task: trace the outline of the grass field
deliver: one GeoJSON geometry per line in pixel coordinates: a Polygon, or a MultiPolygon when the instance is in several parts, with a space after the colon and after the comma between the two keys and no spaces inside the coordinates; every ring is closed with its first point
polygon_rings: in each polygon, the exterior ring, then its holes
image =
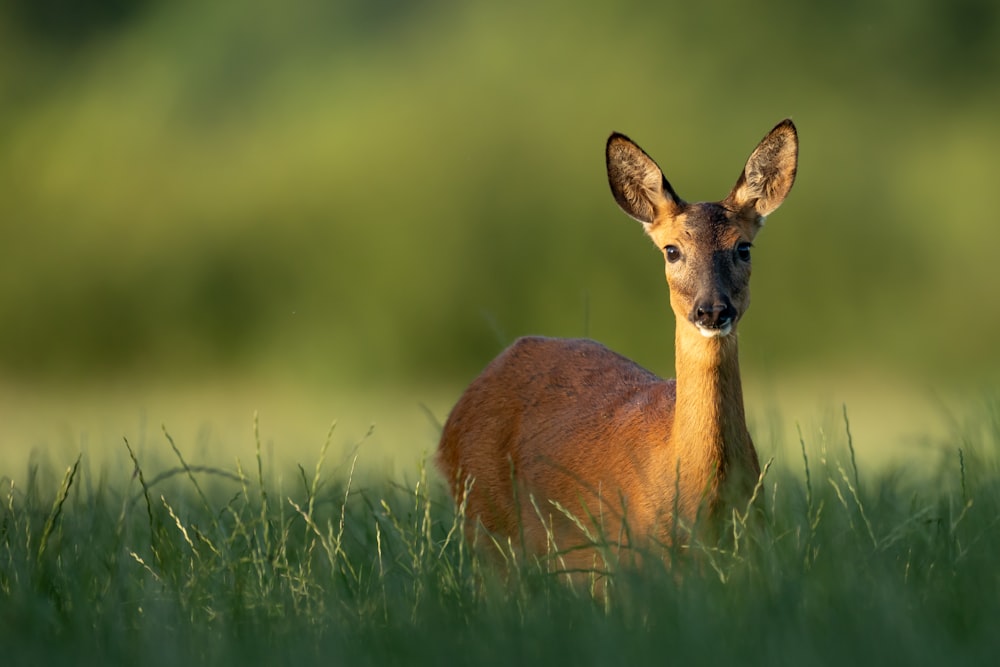
{"type": "Polygon", "coordinates": [[[985,0],[828,3],[552,3],[475,0],[244,3],[0,0],[0,665],[611,664],[691,661],[701,664],[995,664],[1000,653],[1000,401],[969,396],[1000,385],[1000,309],[995,308],[1000,228],[989,215],[1000,166],[1000,3],[985,0]],[[603,146],[614,129],[638,139],[689,201],[723,197],[762,133],[790,115],[802,134],[801,168],[794,190],[755,248],[753,311],[739,333],[749,426],[768,469],[748,522],[737,516],[719,543],[676,548],[668,565],[612,574],[608,597],[597,599],[514,550],[500,565],[487,565],[465,545],[453,505],[426,459],[459,388],[520,334],[593,337],[661,375],[674,375],[673,325],[659,253],[617,209],[608,189],[603,146]]]}
{"type": "Polygon", "coordinates": [[[674,550],[671,564],[613,573],[607,598],[567,584],[552,571],[553,564],[526,559],[515,549],[506,553],[506,564],[489,565],[461,539],[457,514],[434,472],[418,466],[400,475],[364,471],[320,436],[314,459],[288,471],[269,461],[259,435],[238,463],[228,467],[202,466],[167,429],[157,435],[168,460],[123,440],[120,464],[95,469],[83,459],[31,464],[25,473],[0,479],[0,644],[4,664],[490,664],[608,664],[696,661],[701,664],[992,664],[1000,645],[1000,572],[995,563],[1000,550],[1000,403],[990,401],[936,444],[940,463],[919,470],[890,465],[873,472],[858,469],[848,415],[832,430],[804,431],[795,456],[769,468],[747,522],[737,515],[719,543],[674,550]]]}

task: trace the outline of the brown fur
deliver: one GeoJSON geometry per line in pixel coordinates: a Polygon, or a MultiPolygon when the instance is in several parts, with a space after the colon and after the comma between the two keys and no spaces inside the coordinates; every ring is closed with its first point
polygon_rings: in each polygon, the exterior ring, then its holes
{"type": "Polygon", "coordinates": [[[658,248],[675,247],[681,258],[665,262],[671,305],[677,320],[675,335],[677,380],[664,380],[594,341],[536,338],[520,338],[486,367],[459,399],[444,426],[436,461],[458,502],[471,482],[466,511],[470,531],[477,522],[504,542],[508,538],[536,556],[560,550],[562,562],[572,569],[604,565],[593,546],[594,541],[613,546],[642,546],[670,542],[676,516],[690,526],[703,506],[712,515],[729,502],[746,502],[760,473],[758,458],[746,426],[738,359],[736,325],[749,305],[749,263],[735,249],[752,241],[766,216],[779,206],[794,182],[797,159],[797,136],[791,121],[784,121],[768,134],[752,154],[731,193],[722,202],[687,204],[675,194],[655,162],[628,138],[615,133],[609,138],[606,153],[611,190],[622,209],[641,222],[658,248]],[[695,322],[709,328],[731,324],[729,335],[703,336],[695,322]],[[722,323],[711,323],[705,313],[719,312],[722,323]]]}

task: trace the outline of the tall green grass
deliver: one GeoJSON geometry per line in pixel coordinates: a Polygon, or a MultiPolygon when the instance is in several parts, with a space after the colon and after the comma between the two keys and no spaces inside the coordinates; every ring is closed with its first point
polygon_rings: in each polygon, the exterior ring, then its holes
{"type": "Polygon", "coordinates": [[[642,571],[613,571],[605,596],[566,582],[546,564],[506,548],[501,559],[471,550],[461,534],[462,517],[426,466],[399,482],[359,471],[356,452],[334,456],[326,439],[314,464],[299,467],[289,476],[268,468],[259,446],[231,470],[196,466],[165,430],[162,449],[174,458],[168,466],[144,459],[126,440],[120,449],[132,472],[123,476],[90,470],[85,459],[72,460],[63,471],[33,463],[23,479],[2,478],[0,521],[0,653],[5,664],[451,664],[607,664],[697,661],[703,664],[863,663],[868,664],[991,664],[1000,643],[995,627],[1000,615],[1000,469],[1000,405],[994,403],[940,446],[941,464],[930,477],[894,467],[871,475],[856,469],[847,416],[836,434],[805,434],[794,458],[769,466],[748,520],[730,521],[720,541],[676,549],[671,564],[648,563],[642,571]]]}

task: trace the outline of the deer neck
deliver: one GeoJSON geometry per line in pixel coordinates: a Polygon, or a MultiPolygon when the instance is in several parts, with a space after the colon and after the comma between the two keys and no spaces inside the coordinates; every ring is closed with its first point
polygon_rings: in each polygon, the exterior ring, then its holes
{"type": "Polygon", "coordinates": [[[746,425],[739,366],[737,338],[735,333],[723,337],[705,338],[693,327],[678,322],[676,337],[676,398],[672,436],[680,478],[678,482],[682,503],[692,510],[691,503],[700,504],[707,501],[709,508],[714,510],[724,491],[736,485],[736,491],[745,493],[748,481],[750,490],[756,480],[734,479],[759,470],[759,465],[746,425]]]}

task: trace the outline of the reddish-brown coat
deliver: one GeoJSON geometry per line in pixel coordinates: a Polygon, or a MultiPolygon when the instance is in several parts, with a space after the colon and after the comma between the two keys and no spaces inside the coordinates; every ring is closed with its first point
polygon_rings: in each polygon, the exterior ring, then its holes
{"type": "Polygon", "coordinates": [[[444,426],[436,461],[458,501],[471,481],[466,510],[470,537],[478,522],[491,533],[538,555],[558,551],[569,568],[603,567],[592,540],[607,545],[645,546],[670,543],[678,517],[691,527],[700,511],[710,516],[729,502],[748,499],[761,470],[745,421],[735,326],[749,305],[749,260],[735,248],[752,240],[766,216],[780,204],[794,182],[798,140],[791,121],[783,121],[759,144],[727,199],[711,204],[688,204],[676,196],[653,160],[623,135],[611,135],[607,150],[609,179],[616,199],[626,212],[644,224],[648,234],[660,248],[673,247],[684,259],[667,260],[666,271],[675,317],[676,380],[664,380],[594,341],[531,337],[519,339],[491,362],[461,396],[444,426]],[[706,311],[726,314],[722,323],[704,315],[706,311]]]}

